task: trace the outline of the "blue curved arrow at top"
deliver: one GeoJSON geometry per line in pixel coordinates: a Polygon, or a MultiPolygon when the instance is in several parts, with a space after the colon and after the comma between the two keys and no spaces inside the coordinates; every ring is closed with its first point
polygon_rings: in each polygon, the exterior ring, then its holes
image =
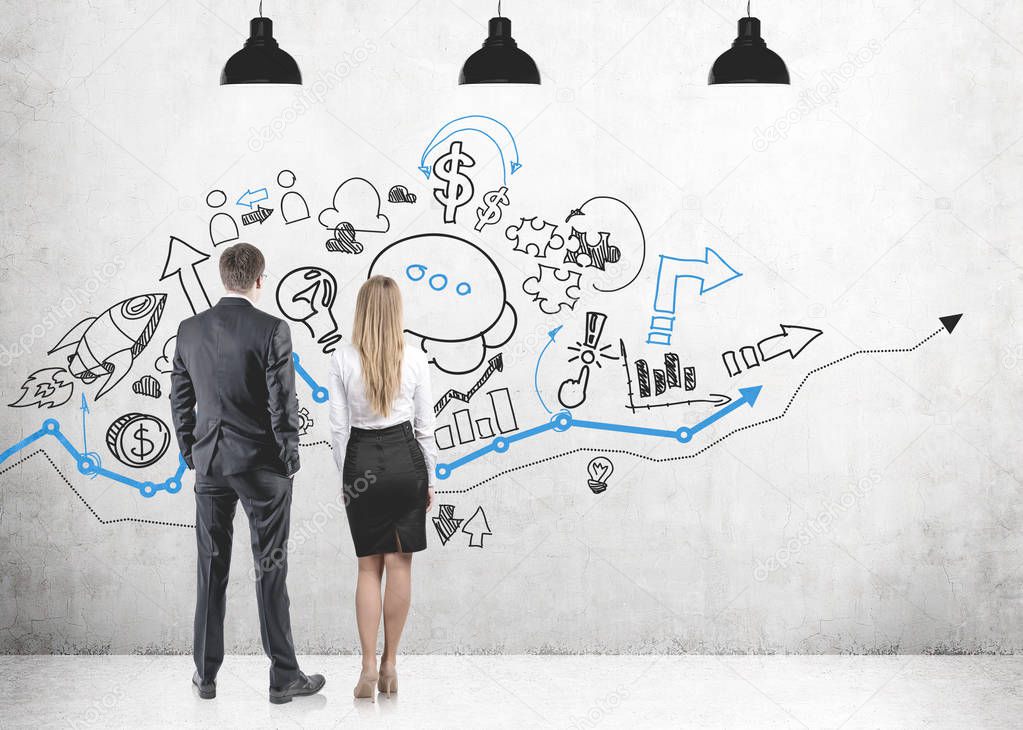
{"type": "Polygon", "coordinates": [[[419,168],[426,178],[430,178],[432,168],[426,164],[426,160],[429,155],[436,147],[455,134],[466,131],[473,131],[481,133],[490,139],[497,147],[501,156],[503,179],[506,185],[508,172],[514,175],[522,166],[515,138],[511,131],[505,124],[494,118],[484,115],[466,115],[447,122],[436,132],[422,153],[419,168]],[[493,122],[501,127],[510,139],[514,153],[514,159],[505,164],[505,154],[501,145],[491,134],[477,127],[467,126],[461,127],[448,133],[442,138],[437,140],[449,127],[463,121],[472,119],[481,119],[493,122]]]}
{"type": "MultiPolygon", "coordinates": [[[[437,138],[447,127],[462,121],[470,119],[483,119],[491,121],[502,127],[507,134],[512,143],[515,155],[515,159],[512,163],[512,174],[522,166],[519,160],[519,153],[516,140],[510,129],[502,122],[492,117],[484,115],[475,114],[473,115],[466,115],[449,121],[438,130],[428,144],[427,149],[432,149],[437,138]]],[[[425,162],[426,152],[420,162],[425,162]]]]}
{"type": "Polygon", "coordinates": [[[502,184],[507,186],[507,172],[503,150],[498,142],[492,137],[484,131],[477,128],[462,128],[453,131],[440,140],[425,152],[419,169],[428,180],[432,171],[431,166],[425,164],[425,160],[432,150],[451,137],[462,132],[479,132],[495,143],[501,159],[502,177],[502,184]]]}

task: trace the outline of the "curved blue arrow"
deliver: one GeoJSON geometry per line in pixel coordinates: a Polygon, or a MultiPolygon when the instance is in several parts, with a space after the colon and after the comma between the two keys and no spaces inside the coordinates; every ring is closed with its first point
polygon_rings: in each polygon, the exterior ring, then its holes
{"type": "Polygon", "coordinates": [[[504,186],[507,186],[507,172],[503,150],[498,142],[492,137],[484,131],[477,128],[461,128],[453,131],[425,151],[421,160],[420,170],[428,180],[432,171],[431,166],[425,164],[426,157],[438,146],[451,137],[462,132],[478,132],[482,134],[492,141],[496,147],[501,158],[502,178],[504,186]]]}
{"type": "Polygon", "coordinates": [[[546,405],[539,391],[538,376],[540,361],[550,345],[554,343],[557,333],[562,329],[563,325],[559,326],[548,332],[549,339],[542,349],[538,357],[534,373],[534,387],[538,398],[541,404],[547,413],[552,413],[551,409],[546,405]]]}
{"type": "MultiPolygon", "coordinates": [[[[434,134],[421,157],[419,168],[429,180],[430,174],[430,167],[425,164],[430,151],[440,143],[436,140],[448,127],[463,121],[473,119],[481,119],[493,122],[502,128],[510,140],[514,151],[514,159],[510,161],[510,173],[515,174],[522,166],[516,140],[510,129],[502,122],[490,116],[474,114],[460,117],[447,122],[434,134]]],[[[501,145],[493,137],[479,129],[474,130],[479,131],[491,138],[500,149],[501,145]]],[[[467,127],[456,131],[469,131],[473,129],[467,127]]],[[[502,168],[504,164],[504,155],[502,149],[502,168]]],[[[443,139],[449,138],[450,134],[443,139]]]]}

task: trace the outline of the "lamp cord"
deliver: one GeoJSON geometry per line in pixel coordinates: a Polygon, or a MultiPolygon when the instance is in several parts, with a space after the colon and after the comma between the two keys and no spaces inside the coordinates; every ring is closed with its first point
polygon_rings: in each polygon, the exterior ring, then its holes
{"type": "Polygon", "coordinates": [[[751,0],[747,0],[747,17],[751,17],[751,15],[750,4],[751,0]]]}
{"type": "Polygon", "coordinates": [[[259,17],[263,18],[263,4],[262,0],[260,0],[259,3],[259,17]]]}
{"type": "Polygon", "coordinates": [[[498,17],[504,17],[502,16],[501,7],[501,0],[498,0],[498,14],[497,12],[498,17]]]}

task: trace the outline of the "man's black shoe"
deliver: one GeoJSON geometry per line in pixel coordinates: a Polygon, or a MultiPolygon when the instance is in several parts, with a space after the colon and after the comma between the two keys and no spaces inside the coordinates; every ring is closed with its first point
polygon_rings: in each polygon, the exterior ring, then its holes
{"type": "Polygon", "coordinates": [[[269,693],[269,701],[274,704],[282,704],[291,702],[294,697],[312,695],[320,691],[325,683],[325,679],[322,675],[316,674],[308,676],[300,672],[299,677],[283,687],[277,688],[271,687],[269,693]]]}
{"type": "Polygon", "coordinates": [[[199,697],[203,699],[214,699],[216,696],[216,684],[215,680],[204,683],[201,681],[197,672],[195,672],[192,679],[192,683],[197,690],[199,697]]]}

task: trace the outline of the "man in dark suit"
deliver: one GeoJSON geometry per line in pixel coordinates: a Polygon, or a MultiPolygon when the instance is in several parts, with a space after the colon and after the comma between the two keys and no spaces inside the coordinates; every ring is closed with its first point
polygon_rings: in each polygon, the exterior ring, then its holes
{"type": "Polygon", "coordinates": [[[243,242],[225,249],[220,258],[220,273],[227,294],[212,308],[183,321],[178,328],[170,394],[173,419],[180,451],[189,468],[196,470],[196,531],[198,547],[197,599],[194,630],[194,657],[196,670],[193,681],[201,698],[212,699],[216,694],[215,678],[224,658],[223,627],[236,505],[240,501],[249,521],[262,643],[270,661],[270,701],[277,704],[318,692],[325,682],[321,675],[306,676],[299,670],[292,637],[286,580],[292,480],[299,467],[298,410],[290,333],[287,323],[253,307],[265,285],[265,258],[255,246],[243,242]]]}

